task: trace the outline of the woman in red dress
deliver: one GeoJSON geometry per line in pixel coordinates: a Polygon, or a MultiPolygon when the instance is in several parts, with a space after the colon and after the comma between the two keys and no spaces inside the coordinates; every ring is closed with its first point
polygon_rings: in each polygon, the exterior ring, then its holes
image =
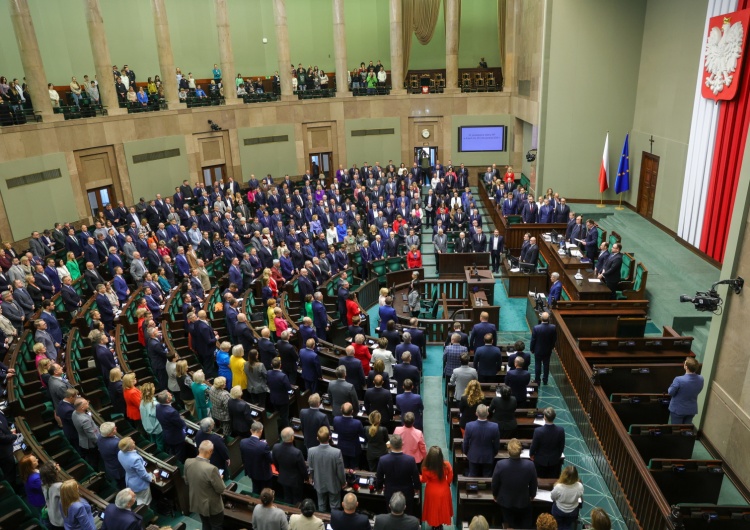
{"type": "Polygon", "coordinates": [[[416,245],[412,245],[412,246],[406,257],[407,265],[408,269],[422,268],[423,264],[422,255],[420,251],[416,245]]]}
{"type": "Polygon", "coordinates": [[[365,336],[362,334],[357,334],[354,338],[353,346],[354,348],[354,357],[358,359],[362,364],[363,370],[365,376],[369,375],[370,369],[371,353],[368,347],[365,343],[365,336]]]}
{"type": "Polygon", "coordinates": [[[441,449],[437,446],[432,446],[422,464],[421,482],[426,484],[424,495],[423,512],[422,518],[433,529],[441,528],[443,524],[451,526],[453,513],[453,501],[450,487],[453,476],[453,471],[450,463],[444,460],[441,449]]]}
{"type": "Polygon", "coordinates": [[[508,187],[513,185],[515,180],[515,176],[513,170],[514,169],[510,166],[509,165],[504,176],[504,181],[506,185],[506,189],[510,189],[508,187]]]}
{"type": "Polygon", "coordinates": [[[352,319],[356,315],[360,315],[360,309],[359,305],[356,300],[356,293],[349,293],[348,298],[345,303],[346,307],[348,325],[353,325],[352,319]]]}

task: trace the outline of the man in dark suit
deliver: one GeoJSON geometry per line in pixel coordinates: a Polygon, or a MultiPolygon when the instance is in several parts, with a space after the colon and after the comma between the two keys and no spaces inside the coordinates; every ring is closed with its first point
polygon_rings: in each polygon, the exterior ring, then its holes
{"type": "Polygon", "coordinates": [[[383,376],[379,374],[375,376],[373,381],[374,387],[369,389],[365,392],[364,401],[365,410],[368,415],[374,410],[378,410],[381,415],[381,424],[388,427],[393,415],[393,400],[389,389],[383,388],[383,376]]]}
{"type": "Polygon", "coordinates": [[[61,293],[65,310],[73,314],[78,312],[82,306],[82,301],[76,290],[72,286],[72,279],[68,276],[63,278],[62,282],[61,293]]]}
{"type": "MultiPolygon", "coordinates": [[[[143,528],[143,523],[142,516],[131,511],[136,502],[136,494],[130,488],[125,488],[118,492],[113,503],[108,504],[104,512],[104,520],[102,523],[101,530],[139,530],[143,528]]],[[[116,442],[119,439],[115,438],[116,442]]]]}
{"type": "Polygon", "coordinates": [[[364,438],[364,428],[362,422],[353,416],[355,412],[352,403],[344,403],[341,408],[342,415],[333,418],[333,428],[334,432],[337,436],[336,447],[341,450],[344,461],[345,468],[350,469],[358,469],[362,450],[360,438],[364,438]]]}
{"type": "Polygon", "coordinates": [[[173,396],[167,391],[162,391],[157,394],[156,418],[162,428],[163,438],[166,452],[177,457],[180,462],[185,462],[185,445],[186,425],[179,412],[172,406],[173,396]]]}
{"type": "MultiPolygon", "coordinates": [[[[348,326],[346,303],[349,293],[349,284],[346,279],[342,279],[342,280],[337,291],[337,305],[339,316],[341,322],[343,326],[348,326]]],[[[332,267],[334,262],[331,262],[332,267]]]]}
{"type": "Polygon", "coordinates": [[[299,300],[303,306],[305,302],[305,298],[307,294],[314,295],[314,287],[311,281],[308,276],[308,270],[301,267],[298,279],[299,300]]]}
{"type": "Polygon", "coordinates": [[[537,245],[537,241],[535,237],[531,237],[529,240],[529,244],[522,250],[520,258],[521,263],[532,265],[534,267],[536,267],[538,260],[539,253],[539,249],[537,245]]]}
{"type": "Polygon", "coordinates": [[[541,380],[546,386],[548,383],[549,367],[552,350],[555,348],[557,335],[555,325],[549,323],[549,313],[545,313],[540,314],[541,323],[535,326],[532,331],[530,349],[535,358],[535,377],[534,382],[537,383],[541,380]]]}
{"type": "Polygon", "coordinates": [[[258,341],[259,359],[263,364],[267,371],[272,370],[272,361],[277,355],[276,349],[273,343],[270,339],[271,333],[269,329],[266,327],[261,330],[261,337],[258,341]]]}
{"type": "Polygon", "coordinates": [[[96,269],[94,264],[90,261],[86,263],[86,269],[83,273],[83,275],[88,292],[95,293],[97,285],[106,283],[103,278],[96,269]]]}
{"type": "Polygon", "coordinates": [[[157,390],[163,390],[167,388],[168,377],[166,370],[166,366],[168,351],[160,336],[159,328],[152,328],[149,333],[147,345],[147,352],[151,363],[151,367],[157,379],[157,390]]]}
{"type": "Polygon", "coordinates": [[[525,347],[525,343],[522,341],[515,341],[512,352],[508,351],[508,365],[509,369],[513,369],[515,366],[515,358],[518,357],[522,358],[524,362],[522,368],[527,371],[530,365],[531,354],[527,352],[524,352],[525,347]]]}
{"type": "Polygon", "coordinates": [[[599,249],[599,254],[596,261],[595,272],[598,274],[602,273],[608,259],[611,255],[608,248],[608,242],[604,241],[600,245],[599,249]]]}
{"type": "Polygon", "coordinates": [[[423,430],[423,415],[424,407],[422,399],[420,395],[413,392],[414,384],[409,378],[403,381],[403,393],[396,395],[396,406],[400,413],[402,420],[407,412],[414,413],[415,419],[414,427],[420,430],[423,430]]]}
{"type": "Polygon", "coordinates": [[[554,425],[554,421],[556,416],[555,410],[551,407],[546,407],[543,412],[544,416],[544,426],[535,429],[529,453],[531,459],[534,463],[538,478],[556,478],[560,476],[561,470],[561,461],[565,445],[565,433],[562,427],[554,425]]]}
{"type": "Polygon", "coordinates": [[[301,429],[303,434],[304,442],[304,453],[306,454],[309,449],[318,445],[319,443],[317,436],[318,429],[323,426],[330,427],[327,415],[320,409],[321,399],[319,394],[315,393],[308,398],[309,408],[303,409],[300,412],[301,429]]]}
{"type": "Polygon", "coordinates": [[[354,357],[354,347],[350,345],[345,348],[346,356],[339,359],[339,365],[346,367],[346,381],[353,385],[354,388],[360,398],[363,396],[366,380],[362,366],[361,361],[354,357]]]}
{"type": "Polygon", "coordinates": [[[112,330],[114,326],[114,310],[106,294],[106,288],[104,284],[100,284],[97,288],[96,303],[101,316],[101,320],[103,323],[106,331],[108,332],[112,330]]]}
{"type": "Polygon", "coordinates": [[[550,290],[547,297],[547,301],[548,307],[553,308],[560,299],[562,295],[563,288],[562,283],[559,278],[559,272],[554,272],[550,275],[551,285],[550,290]]]}
{"type": "Polygon", "coordinates": [[[524,364],[524,359],[520,356],[516,356],[514,360],[514,369],[508,371],[505,377],[505,384],[510,387],[517,400],[517,404],[518,408],[522,408],[526,405],[527,397],[527,391],[526,389],[531,379],[531,374],[523,368],[524,364]]]}
{"type": "Polygon", "coordinates": [[[347,493],[342,500],[342,510],[331,510],[330,530],[371,530],[370,522],[366,514],[356,512],[358,504],[356,495],[353,493],[347,493]]]}
{"type": "Polygon", "coordinates": [[[276,346],[281,362],[281,370],[287,377],[292,385],[296,384],[297,376],[297,366],[299,359],[299,355],[296,348],[289,342],[291,334],[291,330],[284,330],[281,334],[281,338],[277,341],[276,346]]]}
{"type": "Polygon", "coordinates": [[[598,240],[599,231],[592,219],[586,221],[585,253],[585,255],[593,263],[597,256],[598,240]]]}
{"type": "Polygon", "coordinates": [[[473,252],[482,253],[486,251],[487,242],[487,238],[482,232],[481,227],[477,227],[476,232],[472,238],[472,248],[473,252]]]}
{"type": "Polygon", "coordinates": [[[265,488],[270,488],[272,485],[272,473],[271,466],[273,459],[271,450],[266,441],[260,439],[263,429],[263,425],[259,422],[254,422],[251,426],[251,436],[240,441],[240,451],[245,473],[252,480],[252,490],[254,494],[259,494],[265,488]]]}
{"type": "Polygon", "coordinates": [[[489,239],[488,244],[491,257],[491,266],[493,273],[498,273],[502,262],[502,255],[504,251],[504,237],[499,235],[499,230],[495,229],[492,236],[489,239]]]}
{"type": "Polygon", "coordinates": [[[677,425],[685,425],[692,424],[693,418],[698,411],[697,398],[704,386],[704,378],[697,373],[700,365],[695,358],[689,357],[684,361],[685,374],[680,376],[675,377],[672,383],[668,389],[668,393],[672,398],[669,405],[670,417],[670,423],[677,425]]]}
{"type": "Polygon", "coordinates": [[[400,492],[404,495],[406,502],[406,512],[412,511],[414,506],[414,493],[421,488],[419,473],[414,457],[403,453],[402,449],[403,443],[401,435],[390,435],[390,454],[381,456],[377,467],[375,485],[376,490],[383,490],[385,499],[390,499],[395,492],[400,492]]]}
{"type": "Polygon", "coordinates": [[[455,240],[454,245],[454,253],[469,253],[472,249],[470,240],[465,237],[465,232],[459,233],[459,237],[455,240]]]}
{"type": "Polygon", "coordinates": [[[294,446],[294,431],[290,426],[282,430],[280,434],[281,440],[272,448],[272,461],[278,472],[278,477],[277,481],[283,488],[283,498],[287,503],[295,505],[303,500],[303,485],[308,476],[307,467],[302,452],[294,446]]]}
{"type": "Polygon", "coordinates": [[[597,277],[602,280],[612,292],[612,298],[615,298],[618,285],[620,281],[621,277],[622,260],[621,247],[621,243],[614,243],[612,246],[611,254],[607,260],[603,270],[597,277]]]}
{"type": "Polygon", "coordinates": [[[500,433],[498,425],[487,420],[489,414],[487,405],[481,404],[476,408],[477,420],[468,422],[466,426],[463,443],[463,451],[469,462],[469,468],[468,475],[472,477],[490,477],[494,466],[494,459],[499,449],[500,433]]]}
{"type": "Polygon", "coordinates": [[[538,223],[538,217],[539,209],[537,205],[534,201],[533,196],[529,195],[526,203],[524,203],[521,209],[521,216],[524,223],[538,223]]]}
{"type": "MultiPolygon", "coordinates": [[[[340,365],[335,370],[337,379],[329,382],[328,392],[330,396],[331,402],[332,413],[334,417],[341,415],[341,407],[348,402],[352,404],[356,410],[359,410],[359,400],[357,392],[353,384],[347,381],[347,367],[340,365]]],[[[357,361],[360,365],[361,371],[361,363],[357,361]]]]}
{"type": "Polygon", "coordinates": [[[487,333],[484,337],[484,345],[479,347],[475,352],[473,366],[477,371],[479,383],[488,382],[497,382],[497,374],[502,365],[502,354],[500,349],[492,343],[492,335],[487,333]]]}
{"type": "Polygon", "coordinates": [[[272,368],[267,375],[267,384],[269,389],[270,401],[278,413],[277,421],[279,430],[289,426],[289,392],[293,389],[287,376],[281,369],[281,359],[275,357],[272,362],[272,368]]]}
{"type": "Polygon", "coordinates": [[[393,378],[397,384],[397,394],[401,394],[404,390],[404,383],[408,378],[413,382],[415,391],[419,394],[419,389],[420,373],[418,368],[411,364],[411,353],[407,351],[403,353],[400,363],[393,366],[393,378]]]}
{"type": "Polygon", "coordinates": [[[229,467],[230,460],[229,451],[224,441],[223,437],[214,432],[215,422],[211,417],[201,419],[199,423],[200,430],[195,436],[194,440],[197,447],[205,440],[211,441],[214,445],[214,450],[210,459],[210,463],[219,469],[226,471],[229,467]]]}
{"type": "Polygon", "coordinates": [[[321,292],[315,293],[315,298],[312,304],[313,314],[313,323],[315,328],[315,332],[319,339],[325,341],[328,339],[326,334],[330,327],[325,306],[323,302],[323,296],[321,292]]]}
{"type": "Polygon", "coordinates": [[[504,524],[509,528],[530,528],[534,527],[531,503],[537,492],[537,477],[534,465],[530,460],[520,458],[522,447],[520,442],[514,438],[509,441],[508,446],[509,458],[500,460],[496,465],[492,477],[492,491],[494,499],[501,507],[504,524]]]}
{"type": "Polygon", "coordinates": [[[216,349],[216,334],[208,322],[205,310],[200,310],[197,315],[198,319],[195,322],[190,333],[192,340],[192,345],[200,361],[208,375],[214,372],[214,353],[216,349]]]}
{"type": "MultiPolygon", "coordinates": [[[[316,344],[315,338],[308,338],[305,343],[305,347],[299,351],[300,365],[302,378],[305,384],[305,389],[313,393],[317,392],[318,382],[322,377],[322,372],[319,355],[315,350],[316,344]]],[[[300,330],[303,329],[301,325],[300,330]]]]}
{"type": "Polygon", "coordinates": [[[489,318],[489,314],[483,311],[480,315],[480,322],[474,325],[469,338],[470,350],[475,351],[483,344],[487,344],[484,339],[485,335],[489,333],[492,337],[491,345],[495,345],[497,341],[497,330],[496,325],[488,322],[489,318]]]}
{"type": "Polygon", "coordinates": [[[384,246],[384,257],[396,257],[398,254],[398,240],[395,236],[395,234],[392,230],[390,233],[390,237],[385,241],[384,246]]]}

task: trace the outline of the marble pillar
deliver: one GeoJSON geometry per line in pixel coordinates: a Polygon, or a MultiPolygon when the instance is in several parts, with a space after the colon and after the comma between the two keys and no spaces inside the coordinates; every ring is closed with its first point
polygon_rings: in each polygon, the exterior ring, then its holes
{"type": "Polygon", "coordinates": [[[345,18],[344,9],[344,0],[333,0],[333,26],[336,86],[337,97],[343,97],[351,95],[348,88],[347,54],[346,53],[345,18]]]}
{"type": "Polygon", "coordinates": [[[179,93],[178,84],[176,78],[176,73],[169,29],[169,24],[166,9],[165,0],[152,0],[152,7],[159,65],[165,100],[169,109],[184,108],[179,102],[179,93]]]}
{"type": "Polygon", "coordinates": [[[405,94],[403,86],[404,74],[403,38],[402,29],[402,0],[390,0],[389,4],[390,20],[390,54],[391,62],[390,66],[391,84],[391,94],[405,94]]]}
{"type": "Polygon", "coordinates": [[[214,0],[219,47],[219,51],[222,74],[222,81],[224,88],[224,96],[226,104],[237,104],[243,101],[237,97],[235,80],[237,73],[235,69],[230,29],[229,15],[226,0],[214,0]]]}
{"type": "MultiPolygon", "coordinates": [[[[33,106],[34,112],[41,113],[43,121],[50,121],[55,120],[47,86],[47,81],[32,19],[30,13],[27,0],[9,0],[12,22],[21,58],[24,74],[33,106]]],[[[19,84],[24,84],[19,79],[19,84]]]]}
{"type": "Polygon", "coordinates": [[[84,7],[89,36],[101,103],[109,115],[124,114],[128,110],[119,108],[119,104],[112,73],[112,62],[100,8],[99,0],[84,0],[84,7]]]}
{"type": "Polygon", "coordinates": [[[445,20],[446,42],[446,92],[458,91],[458,63],[459,41],[459,8],[457,0],[445,0],[445,20]]]}
{"type": "Polygon", "coordinates": [[[281,94],[282,99],[289,99],[292,95],[291,66],[291,59],[289,45],[289,40],[286,10],[286,0],[273,0],[275,26],[277,41],[277,51],[279,70],[281,94]]]}

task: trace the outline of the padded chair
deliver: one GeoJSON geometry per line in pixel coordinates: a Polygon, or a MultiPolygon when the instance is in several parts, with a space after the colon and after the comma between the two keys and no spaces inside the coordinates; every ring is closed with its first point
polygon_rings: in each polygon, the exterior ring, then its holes
{"type": "Polygon", "coordinates": [[[493,72],[488,72],[487,74],[486,85],[488,91],[496,91],[497,87],[493,72]]]}
{"type": "Polygon", "coordinates": [[[485,83],[482,74],[478,73],[476,73],[474,79],[474,84],[475,86],[478,91],[484,91],[485,89],[485,83]]]}
{"type": "Polygon", "coordinates": [[[386,263],[386,267],[388,268],[389,272],[393,272],[401,270],[405,268],[405,262],[404,257],[398,256],[396,257],[387,258],[386,263]]]}
{"type": "Polygon", "coordinates": [[[507,217],[508,223],[509,224],[520,224],[522,221],[522,217],[519,215],[511,215],[507,217]]]}
{"type": "Polygon", "coordinates": [[[382,278],[383,282],[385,281],[385,274],[388,272],[387,267],[387,263],[385,259],[380,259],[371,262],[370,265],[371,273],[371,277],[375,277],[382,278]]]}

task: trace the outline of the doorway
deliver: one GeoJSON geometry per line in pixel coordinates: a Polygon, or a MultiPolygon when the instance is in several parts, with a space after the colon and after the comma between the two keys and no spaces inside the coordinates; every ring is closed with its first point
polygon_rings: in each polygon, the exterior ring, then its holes
{"type": "Polygon", "coordinates": [[[332,175],[331,174],[331,169],[333,165],[333,152],[322,152],[320,153],[310,153],[309,158],[311,174],[315,180],[323,176],[328,183],[332,175]]]}
{"type": "Polygon", "coordinates": [[[660,157],[644,151],[642,155],[637,204],[637,212],[647,218],[651,218],[653,214],[654,203],[657,181],[660,157]]]}
{"type": "Polygon", "coordinates": [[[414,162],[416,162],[420,168],[425,169],[425,164],[428,169],[434,167],[438,159],[438,147],[431,147],[426,146],[422,147],[414,147],[414,162]]]}
{"type": "Polygon", "coordinates": [[[214,182],[225,182],[226,176],[227,178],[226,166],[222,164],[222,165],[211,166],[202,168],[203,174],[204,183],[209,189],[213,189],[214,182]]]}
{"type": "Polygon", "coordinates": [[[99,212],[103,211],[106,204],[114,204],[114,197],[112,189],[112,186],[106,186],[87,190],[87,196],[91,213],[93,218],[96,219],[99,212]]]}

